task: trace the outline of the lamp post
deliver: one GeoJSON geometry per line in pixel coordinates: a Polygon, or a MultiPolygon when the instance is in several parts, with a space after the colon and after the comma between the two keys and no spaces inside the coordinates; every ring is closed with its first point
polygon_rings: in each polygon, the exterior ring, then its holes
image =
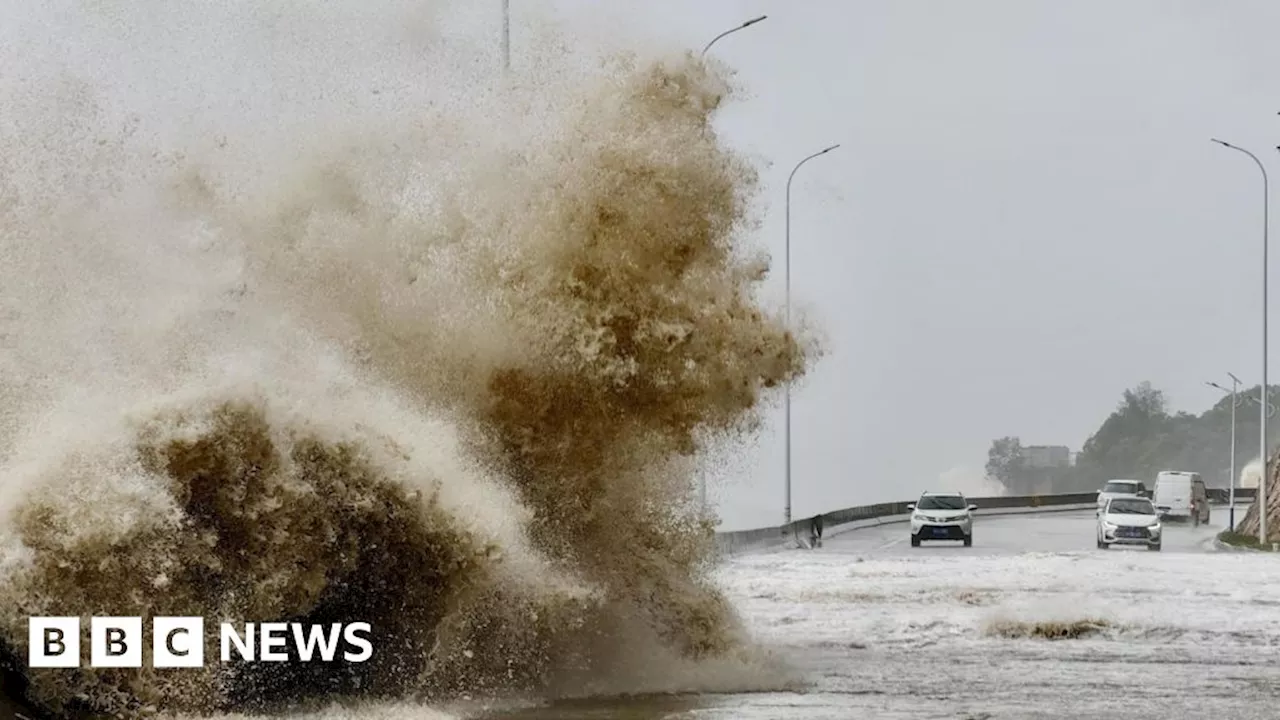
{"type": "MultiPolygon", "coordinates": [[[[1266,409],[1266,418],[1274,418],[1277,408],[1275,404],[1270,402],[1270,399],[1268,398],[1266,409]]],[[[1246,397],[1241,401],[1251,403],[1258,404],[1259,400],[1255,397],[1246,397]]]]}
{"type": "Polygon", "coordinates": [[[746,28],[750,26],[766,19],[768,15],[763,15],[747,21],[738,26],[723,32],[711,40],[703,49],[701,55],[705,56],[707,52],[715,42],[730,34],[746,28]]]}
{"type": "MultiPolygon", "coordinates": [[[[790,329],[791,317],[790,292],[790,207],[792,181],[797,171],[807,162],[838,148],[836,144],[805,157],[796,164],[790,174],[786,186],[785,217],[786,234],[785,245],[785,290],[786,320],[787,328],[790,329]]],[[[792,498],[791,467],[791,382],[788,377],[785,392],[785,427],[784,431],[785,457],[785,495],[784,524],[791,524],[792,498]]]]}
{"type": "Polygon", "coordinates": [[[1236,411],[1240,404],[1237,395],[1238,388],[1240,381],[1234,374],[1227,372],[1232,380],[1232,387],[1229,391],[1224,387],[1214,382],[1206,382],[1207,385],[1229,393],[1231,397],[1230,451],[1229,500],[1229,530],[1234,531],[1234,494],[1236,479],[1236,411]]]}
{"type": "MultiPolygon", "coordinates": [[[[709,49],[720,39],[730,34],[746,28],[766,19],[768,15],[764,15],[748,20],[740,25],[725,31],[713,38],[702,50],[701,56],[704,57],[709,49]]],[[[706,474],[702,473],[699,479],[699,498],[700,508],[705,512],[708,508],[707,487],[706,474]]],[[[503,0],[505,5],[510,0],[503,0]]]]}
{"type": "Polygon", "coordinates": [[[1262,474],[1257,493],[1259,525],[1259,541],[1263,546],[1267,546],[1267,514],[1266,489],[1268,478],[1269,455],[1267,439],[1268,381],[1267,369],[1268,357],[1268,242],[1269,216],[1269,182],[1265,167],[1259,159],[1252,152],[1218,139],[1211,139],[1211,141],[1230,149],[1236,150],[1250,157],[1258,167],[1261,173],[1263,182],[1263,198],[1262,291],[1262,372],[1259,396],[1260,428],[1260,451],[1262,466],[1262,474]]]}

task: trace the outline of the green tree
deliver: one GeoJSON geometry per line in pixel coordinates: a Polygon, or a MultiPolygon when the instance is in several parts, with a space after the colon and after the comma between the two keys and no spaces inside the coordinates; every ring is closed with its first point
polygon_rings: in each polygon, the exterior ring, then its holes
{"type": "MultiPolygon", "coordinates": [[[[1187,412],[1170,413],[1165,394],[1146,381],[1124,391],[1115,409],[1083,444],[1074,467],[1068,470],[1028,468],[1021,454],[1022,445],[1015,436],[994,440],[988,454],[987,474],[1016,494],[1090,491],[1112,478],[1133,478],[1151,482],[1160,470],[1183,470],[1201,473],[1209,486],[1226,487],[1229,481],[1232,402],[1229,394],[1199,415],[1187,412]]],[[[1258,457],[1259,407],[1259,386],[1240,390],[1236,415],[1236,471],[1258,457]]],[[[1280,436],[1280,414],[1268,423],[1269,446],[1274,448],[1280,436]]]]}
{"type": "Polygon", "coordinates": [[[1134,388],[1125,390],[1118,406],[1084,444],[1077,458],[1076,471],[1069,480],[1073,490],[1085,490],[1110,478],[1145,478],[1151,465],[1158,461],[1164,436],[1175,426],[1166,411],[1166,401],[1163,393],[1144,381],[1134,388]]]}
{"type": "Polygon", "coordinates": [[[1005,437],[994,440],[988,453],[988,460],[985,467],[987,476],[1002,483],[1007,488],[1012,488],[1019,483],[1024,472],[1026,463],[1021,451],[1022,446],[1019,437],[1005,437]]]}

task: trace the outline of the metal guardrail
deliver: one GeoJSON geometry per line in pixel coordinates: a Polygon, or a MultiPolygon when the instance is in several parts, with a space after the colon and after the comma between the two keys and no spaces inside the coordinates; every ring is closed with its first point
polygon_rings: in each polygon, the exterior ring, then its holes
{"type": "MultiPolygon", "coordinates": [[[[1230,491],[1226,488],[1207,488],[1207,494],[1211,502],[1218,503],[1226,503],[1230,496],[1230,491]]],[[[1234,494],[1237,502],[1244,501],[1252,502],[1256,497],[1256,488],[1242,488],[1236,487],[1234,494]]]]}
{"type": "MultiPolygon", "coordinates": [[[[783,526],[716,533],[717,549],[723,554],[733,554],[782,544],[796,538],[808,538],[814,517],[808,517],[783,526]]],[[[1087,505],[1096,502],[1097,491],[1080,493],[967,498],[981,511],[988,510],[1087,505]]],[[[851,507],[819,515],[824,531],[857,522],[908,515],[911,511],[906,507],[916,501],[903,501],[851,507]]],[[[1211,503],[1226,503],[1229,496],[1228,488],[1207,488],[1207,495],[1211,503]]],[[[1251,502],[1256,496],[1255,488],[1235,488],[1236,502],[1251,502]]]]}

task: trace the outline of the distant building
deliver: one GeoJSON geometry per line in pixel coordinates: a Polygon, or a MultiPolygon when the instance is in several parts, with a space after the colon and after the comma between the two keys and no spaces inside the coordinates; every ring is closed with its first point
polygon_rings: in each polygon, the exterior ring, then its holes
{"type": "Polygon", "coordinates": [[[1069,448],[1065,446],[1025,446],[1021,450],[1026,466],[1032,468],[1066,468],[1072,466],[1072,454],[1069,448]]]}

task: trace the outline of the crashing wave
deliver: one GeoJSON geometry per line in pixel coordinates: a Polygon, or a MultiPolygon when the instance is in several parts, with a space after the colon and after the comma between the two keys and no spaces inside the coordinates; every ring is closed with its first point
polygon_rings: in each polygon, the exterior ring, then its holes
{"type": "MultiPolygon", "coordinates": [[[[265,710],[343,695],[383,698],[636,691],[673,682],[662,674],[736,656],[745,646],[734,612],[709,577],[712,525],[689,508],[691,458],[709,443],[752,429],[763,393],[801,374],[817,348],[794,337],[753,299],[767,264],[740,247],[755,179],[750,166],[721,143],[709,120],[730,89],[718,69],[682,56],[645,63],[623,61],[588,71],[571,67],[541,86],[507,88],[502,96],[391,106],[342,89],[289,101],[312,113],[192,116],[193,127],[175,130],[156,115],[117,121],[113,103],[128,79],[68,78],[56,65],[2,91],[7,106],[24,108],[0,133],[0,352],[0,507],[5,556],[0,569],[0,653],[25,660],[27,615],[136,615],[200,615],[220,622],[371,622],[376,654],[363,665],[218,664],[191,671],[91,668],[27,671],[26,699],[55,715],[265,710]]],[[[16,42],[5,56],[49,59],[16,42]]],[[[182,33],[165,14],[150,31],[182,33]]],[[[394,25],[386,10],[359,23],[394,25]]],[[[313,84],[332,81],[317,64],[313,84]]]]}

